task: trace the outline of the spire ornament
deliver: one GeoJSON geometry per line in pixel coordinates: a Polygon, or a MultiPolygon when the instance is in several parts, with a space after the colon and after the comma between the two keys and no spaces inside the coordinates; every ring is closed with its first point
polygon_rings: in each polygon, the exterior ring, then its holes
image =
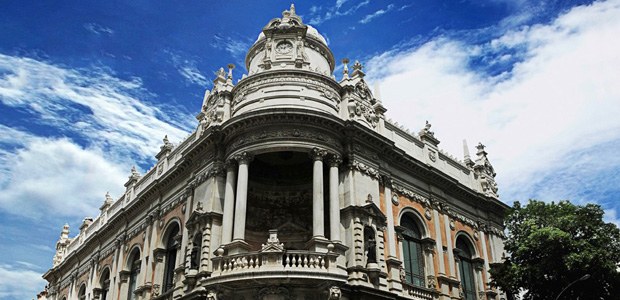
{"type": "Polygon", "coordinates": [[[476,146],[477,150],[477,157],[474,164],[473,168],[478,180],[481,184],[482,192],[487,196],[495,198],[499,198],[497,185],[494,178],[495,178],[496,174],[493,167],[490,162],[487,156],[489,154],[485,151],[485,147],[481,142],[476,146]]]}

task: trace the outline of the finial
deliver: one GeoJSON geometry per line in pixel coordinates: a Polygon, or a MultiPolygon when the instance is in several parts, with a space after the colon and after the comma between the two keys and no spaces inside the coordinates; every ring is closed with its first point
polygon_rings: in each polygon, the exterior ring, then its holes
{"type": "Polygon", "coordinates": [[[376,102],[381,102],[380,87],[378,83],[375,83],[374,88],[374,93],[375,99],[378,101],[376,102]]]}
{"type": "Polygon", "coordinates": [[[216,74],[218,78],[220,78],[218,77],[225,78],[226,76],[226,72],[225,74],[224,68],[220,68],[217,72],[216,74]]]}
{"type": "Polygon", "coordinates": [[[165,135],[163,139],[164,144],[168,144],[169,142],[167,135],[165,135]]]}
{"type": "Polygon", "coordinates": [[[479,143],[476,147],[478,151],[477,152],[476,154],[479,156],[486,156],[487,154],[487,152],[485,150],[485,145],[483,145],[480,141],[479,143]]]}
{"type": "Polygon", "coordinates": [[[357,60],[356,60],[353,66],[354,71],[355,70],[360,70],[360,72],[363,68],[363,65],[357,60]]]}
{"type": "Polygon", "coordinates": [[[231,79],[232,79],[232,71],[235,67],[235,65],[231,63],[232,64],[229,64],[227,65],[228,69],[228,78],[231,79]]]}
{"type": "Polygon", "coordinates": [[[351,61],[347,58],[343,58],[345,59],[342,59],[343,67],[343,79],[348,79],[348,63],[351,61]]]}
{"type": "Polygon", "coordinates": [[[357,59],[352,67],[353,67],[352,77],[358,77],[363,78],[365,75],[366,74],[362,71],[363,67],[363,66],[357,59]]]}
{"type": "Polygon", "coordinates": [[[132,166],[130,178],[135,178],[139,177],[139,173],[137,171],[135,166],[136,165],[132,166]]]}
{"type": "Polygon", "coordinates": [[[290,11],[291,15],[295,15],[296,14],[295,9],[295,8],[294,4],[291,4],[290,9],[290,11]]]}
{"type": "Polygon", "coordinates": [[[466,139],[463,139],[463,144],[464,158],[465,160],[469,160],[470,158],[470,154],[467,143],[466,139]]]}
{"type": "Polygon", "coordinates": [[[108,193],[110,192],[106,192],[105,199],[107,201],[113,201],[113,200],[110,194],[108,193]]]}

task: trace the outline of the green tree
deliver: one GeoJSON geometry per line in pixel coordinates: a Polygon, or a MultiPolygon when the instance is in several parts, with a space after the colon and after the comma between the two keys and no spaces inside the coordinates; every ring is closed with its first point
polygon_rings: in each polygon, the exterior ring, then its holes
{"type": "Polygon", "coordinates": [[[524,299],[533,300],[554,300],[565,287],[577,280],[572,286],[564,291],[559,299],[620,299],[620,232],[617,225],[603,222],[603,211],[599,205],[591,204],[579,206],[563,200],[557,204],[531,200],[523,208],[520,203],[516,202],[506,218],[505,223],[508,234],[505,243],[505,249],[508,255],[503,262],[491,265],[492,284],[514,295],[525,291],[524,299]],[[587,274],[591,274],[587,280],[578,280],[587,274]]]}

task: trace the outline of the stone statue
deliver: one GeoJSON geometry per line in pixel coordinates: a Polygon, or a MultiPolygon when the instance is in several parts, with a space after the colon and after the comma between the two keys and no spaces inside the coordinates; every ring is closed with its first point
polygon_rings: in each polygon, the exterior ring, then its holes
{"type": "Polygon", "coordinates": [[[367,243],[368,244],[367,247],[366,251],[367,255],[367,263],[377,263],[376,246],[376,242],[373,237],[370,237],[367,243]]]}

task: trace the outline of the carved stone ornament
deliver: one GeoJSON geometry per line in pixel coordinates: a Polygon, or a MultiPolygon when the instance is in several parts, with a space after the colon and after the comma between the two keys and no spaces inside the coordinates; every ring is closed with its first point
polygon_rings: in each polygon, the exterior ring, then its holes
{"type": "Polygon", "coordinates": [[[238,163],[239,164],[248,164],[252,161],[253,157],[250,153],[246,152],[242,152],[242,153],[235,155],[234,158],[238,163]]]}
{"type": "Polygon", "coordinates": [[[342,159],[340,155],[336,154],[332,154],[334,155],[331,155],[328,161],[330,167],[337,167],[342,163],[342,159]]]}
{"type": "Polygon", "coordinates": [[[394,205],[399,205],[399,198],[397,194],[392,194],[391,200],[394,205]]]}
{"type": "Polygon", "coordinates": [[[479,232],[477,231],[475,231],[473,237],[474,235],[474,239],[477,240],[479,239],[479,232]]]}
{"type": "Polygon", "coordinates": [[[342,293],[339,287],[337,286],[331,286],[329,290],[329,295],[328,300],[337,300],[341,299],[342,295],[342,293]]]}
{"type": "Polygon", "coordinates": [[[449,222],[449,225],[451,230],[455,230],[455,224],[454,220],[451,219],[449,222]]]}
{"type": "Polygon", "coordinates": [[[431,220],[432,218],[432,214],[430,210],[431,209],[426,208],[425,211],[425,218],[426,216],[427,220],[431,220]]]}
{"type": "Polygon", "coordinates": [[[431,275],[427,276],[427,288],[434,289],[436,289],[436,282],[435,277],[436,276],[431,275]]]}
{"type": "Polygon", "coordinates": [[[208,300],[216,300],[218,299],[217,294],[216,292],[211,290],[212,291],[208,291],[206,298],[208,300]]]}
{"type": "Polygon", "coordinates": [[[290,54],[293,48],[293,46],[290,42],[286,41],[280,41],[276,46],[276,53],[281,54],[290,54]]]}
{"type": "Polygon", "coordinates": [[[437,159],[436,154],[434,151],[429,151],[428,155],[430,160],[434,162],[436,162],[437,159]]]}
{"type": "Polygon", "coordinates": [[[406,279],[406,272],[404,268],[404,267],[401,266],[399,269],[399,272],[400,280],[404,282],[406,279]]]}
{"type": "Polygon", "coordinates": [[[284,250],[284,244],[280,242],[277,236],[277,230],[269,230],[269,237],[266,244],[262,244],[261,251],[262,252],[283,252],[284,250]]]}
{"type": "Polygon", "coordinates": [[[279,299],[283,299],[287,300],[291,299],[289,292],[287,288],[283,287],[270,286],[265,288],[261,289],[258,294],[258,299],[260,300],[279,299]]]}
{"type": "Polygon", "coordinates": [[[316,147],[312,149],[310,153],[310,156],[313,161],[322,161],[325,156],[327,155],[327,151],[323,149],[317,148],[316,147]]]}

